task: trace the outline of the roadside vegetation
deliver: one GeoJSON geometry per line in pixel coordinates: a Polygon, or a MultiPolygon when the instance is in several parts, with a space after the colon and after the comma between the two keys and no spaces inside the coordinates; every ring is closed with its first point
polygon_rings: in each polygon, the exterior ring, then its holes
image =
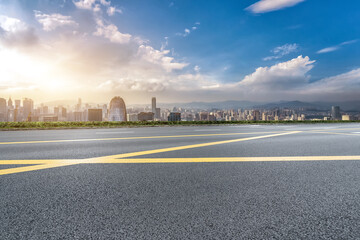
{"type": "Polygon", "coordinates": [[[78,128],[105,128],[128,127],[135,127],[158,126],[182,126],[205,125],[233,125],[256,124],[307,124],[330,123],[343,123],[360,122],[359,120],[353,121],[313,121],[308,120],[304,121],[184,121],[172,122],[164,121],[158,122],[154,121],[134,122],[109,122],[105,121],[99,122],[89,122],[91,121],[83,122],[0,122],[0,130],[8,130],[41,129],[55,129],[78,128]]]}

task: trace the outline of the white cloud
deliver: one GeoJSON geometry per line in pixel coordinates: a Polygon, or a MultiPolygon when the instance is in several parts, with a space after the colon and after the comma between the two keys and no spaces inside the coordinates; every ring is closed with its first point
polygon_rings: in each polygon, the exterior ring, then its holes
{"type": "Polygon", "coordinates": [[[111,2],[109,1],[104,0],[100,0],[100,3],[105,6],[110,6],[111,2]]]}
{"type": "Polygon", "coordinates": [[[189,64],[187,63],[183,63],[175,62],[173,57],[166,56],[168,55],[170,51],[168,50],[159,51],[150,46],[142,45],[140,45],[138,49],[138,55],[143,59],[150,63],[151,63],[159,65],[168,72],[170,72],[174,70],[180,70],[187,66],[189,64]]]}
{"type": "Polygon", "coordinates": [[[308,82],[309,78],[307,74],[313,67],[313,63],[316,61],[311,61],[308,56],[304,57],[300,55],[296,58],[293,59],[286,62],[279,63],[270,67],[261,67],[257,68],[255,72],[251,74],[246,76],[240,83],[239,81],[239,86],[246,87],[252,91],[256,91],[260,90],[267,91],[276,91],[280,89],[288,89],[296,87],[302,86],[308,82]]]}
{"type": "MultiPolygon", "coordinates": [[[[185,28],[183,33],[176,33],[177,36],[181,36],[184,37],[188,36],[191,32],[197,30],[198,28],[197,26],[193,26],[192,28],[191,26],[191,31],[189,28],[185,28]]],[[[201,25],[199,24],[201,23],[197,22],[193,25],[201,25]]]]}
{"type": "Polygon", "coordinates": [[[194,70],[195,72],[199,72],[200,71],[200,67],[197,65],[195,65],[194,70]]]}
{"type": "Polygon", "coordinates": [[[38,42],[38,38],[33,28],[30,27],[19,19],[8,17],[9,16],[0,15],[0,42],[6,46],[11,47],[25,47],[32,46],[38,42]]]}
{"type": "Polygon", "coordinates": [[[297,51],[299,47],[299,45],[295,43],[293,44],[285,44],[285,45],[274,48],[271,52],[274,54],[273,56],[265,57],[263,60],[267,61],[268,60],[278,59],[284,56],[297,51]]]}
{"type": "Polygon", "coordinates": [[[169,38],[168,37],[164,37],[165,40],[166,41],[161,43],[161,47],[160,50],[162,51],[166,50],[165,49],[168,45],[168,40],[169,38]]]}
{"type": "Polygon", "coordinates": [[[293,6],[306,0],[261,0],[253,4],[247,8],[245,9],[255,13],[262,13],[274,11],[293,6]]]}
{"type": "Polygon", "coordinates": [[[96,32],[94,32],[94,35],[97,36],[102,36],[108,39],[112,42],[122,44],[131,42],[130,41],[132,36],[130,34],[126,34],[122,33],[118,30],[117,26],[113,24],[107,24],[109,25],[104,24],[102,20],[98,19],[97,18],[97,23],[96,32]]]}
{"type": "Polygon", "coordinates": [[[20,31],[27,29],[27,25],[25,23],[18,19],[9,17],[8,16],[0,15],[0,27],[4,30],[9,32],[13,32],[20,31]]]}
{"type": "Polygon", "coordinates": [[[337,50],[340,48],[337,46],[332,46],[334,47],[329,47],[322,49],[316,52],[319,53],[317,54],[332,52],[337,50]]]}
{"type": "Polygon", "coordinates": [[[77,1],[73,0],[74,5],[78,8],[83,9],[92,10],[93,6],[96,1],[97,0],[79,0],[77,1]]]}
{"type": "Polygon", "coordinates": [[[346,41],[334,46],[329,47],[325,48],[322,49],[316,52],[316,53],[320,54],[325,53],[327,53],[339,50],[342,46],[353,44],[359,41],[356,39],[354,40],[346,41]]]}
{"type": "Polygon", "coordinates": [[[121,15],[122,11],[121,9],[116,9],[118,8],[112,7],[111,6],[107,8],[107,14],[110,16],[112,16],[116,13],[120,13],[121,15]]]}
{"type": "Polygon", "coordinates": [[[78,23],[77,23],[73,20],[71,16],[65,16],[57,13],[51,14],[43,14],[42,12],[38,11],[34,11],[36,20],[41,24],[42,24],[44,30],[47,31],[51,31],[59,27],[64,26],[78,26],[78,23]]]}
{"type": "Polygon", "coordinates": [[[358,92],[360,89],[360,68],[353,70],[346,73],[322,79],[322,80],[313,83],[309,86],[307,90],[309,91],[316,92],[330,92],[334,93],[339,92],[345,92],[354,91],[358,92]]]}

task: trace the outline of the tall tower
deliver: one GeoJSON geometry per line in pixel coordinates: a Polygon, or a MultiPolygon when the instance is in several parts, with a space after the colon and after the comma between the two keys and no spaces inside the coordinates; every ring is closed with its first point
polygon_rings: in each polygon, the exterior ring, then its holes
{"type": "Polygon", "coordinates": [[[6,99],[2,98],[0,98],[0,122],[3,122],[7,120],[6,117],[7,119],[7,110],[6,99]]]}
{"type": "Polygon", "coordinates": [[[8,108],[11,109],[13,108],[13,105],[11,97],[9,97],[8,104],[8,108]]]}
{"type": "Polygon", "coordinates": [[[152,100],[152,111],[155,115],[156,113],[156,97],[153,97],[152,100]]]}
{"type": "Polygon", "coordinates": [[[112,98],[112,100],[110,101],[109,110],[109,121],[117,121],[126,122],[127,120],[126,108],[124,100],[120,97],[119,96],[112,98]]]}
{"type": "Polygon", "coordinates": [[[24,118],[28,121],[32,120],[31,119],[31,118],[33,111],[33,100],[31,99],[25,98],[23,101],[23,108],[24,118]]]}
{"type": "Polygon", "coordinates": [[[340,107],[338,106],[332,106],[331,111],[331,119],[334,120],[341,120],[340,107]]]}

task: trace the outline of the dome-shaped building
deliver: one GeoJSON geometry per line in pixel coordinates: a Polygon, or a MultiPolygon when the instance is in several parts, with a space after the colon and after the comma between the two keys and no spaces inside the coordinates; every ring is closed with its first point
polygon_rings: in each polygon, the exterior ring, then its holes
{"type": "Polygon", "coordinates": [[[110,101],[109,110],[109,121],[121,121],[126,122],[127,120],[126,107],[124,101],[121,97],[117,96],[111,99],[113,100],[110,101]]]}

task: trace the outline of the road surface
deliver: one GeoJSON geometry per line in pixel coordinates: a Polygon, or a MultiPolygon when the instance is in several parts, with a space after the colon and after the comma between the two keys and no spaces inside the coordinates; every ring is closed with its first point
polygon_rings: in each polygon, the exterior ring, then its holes
{"type": "Polygon", "coordinates": [[[346,124],[249,125],[96,129],[13,131],[0,131],[0,239],[280,239],[352,239],[360,237],[360,124],[350,123],[346,124]]]}

